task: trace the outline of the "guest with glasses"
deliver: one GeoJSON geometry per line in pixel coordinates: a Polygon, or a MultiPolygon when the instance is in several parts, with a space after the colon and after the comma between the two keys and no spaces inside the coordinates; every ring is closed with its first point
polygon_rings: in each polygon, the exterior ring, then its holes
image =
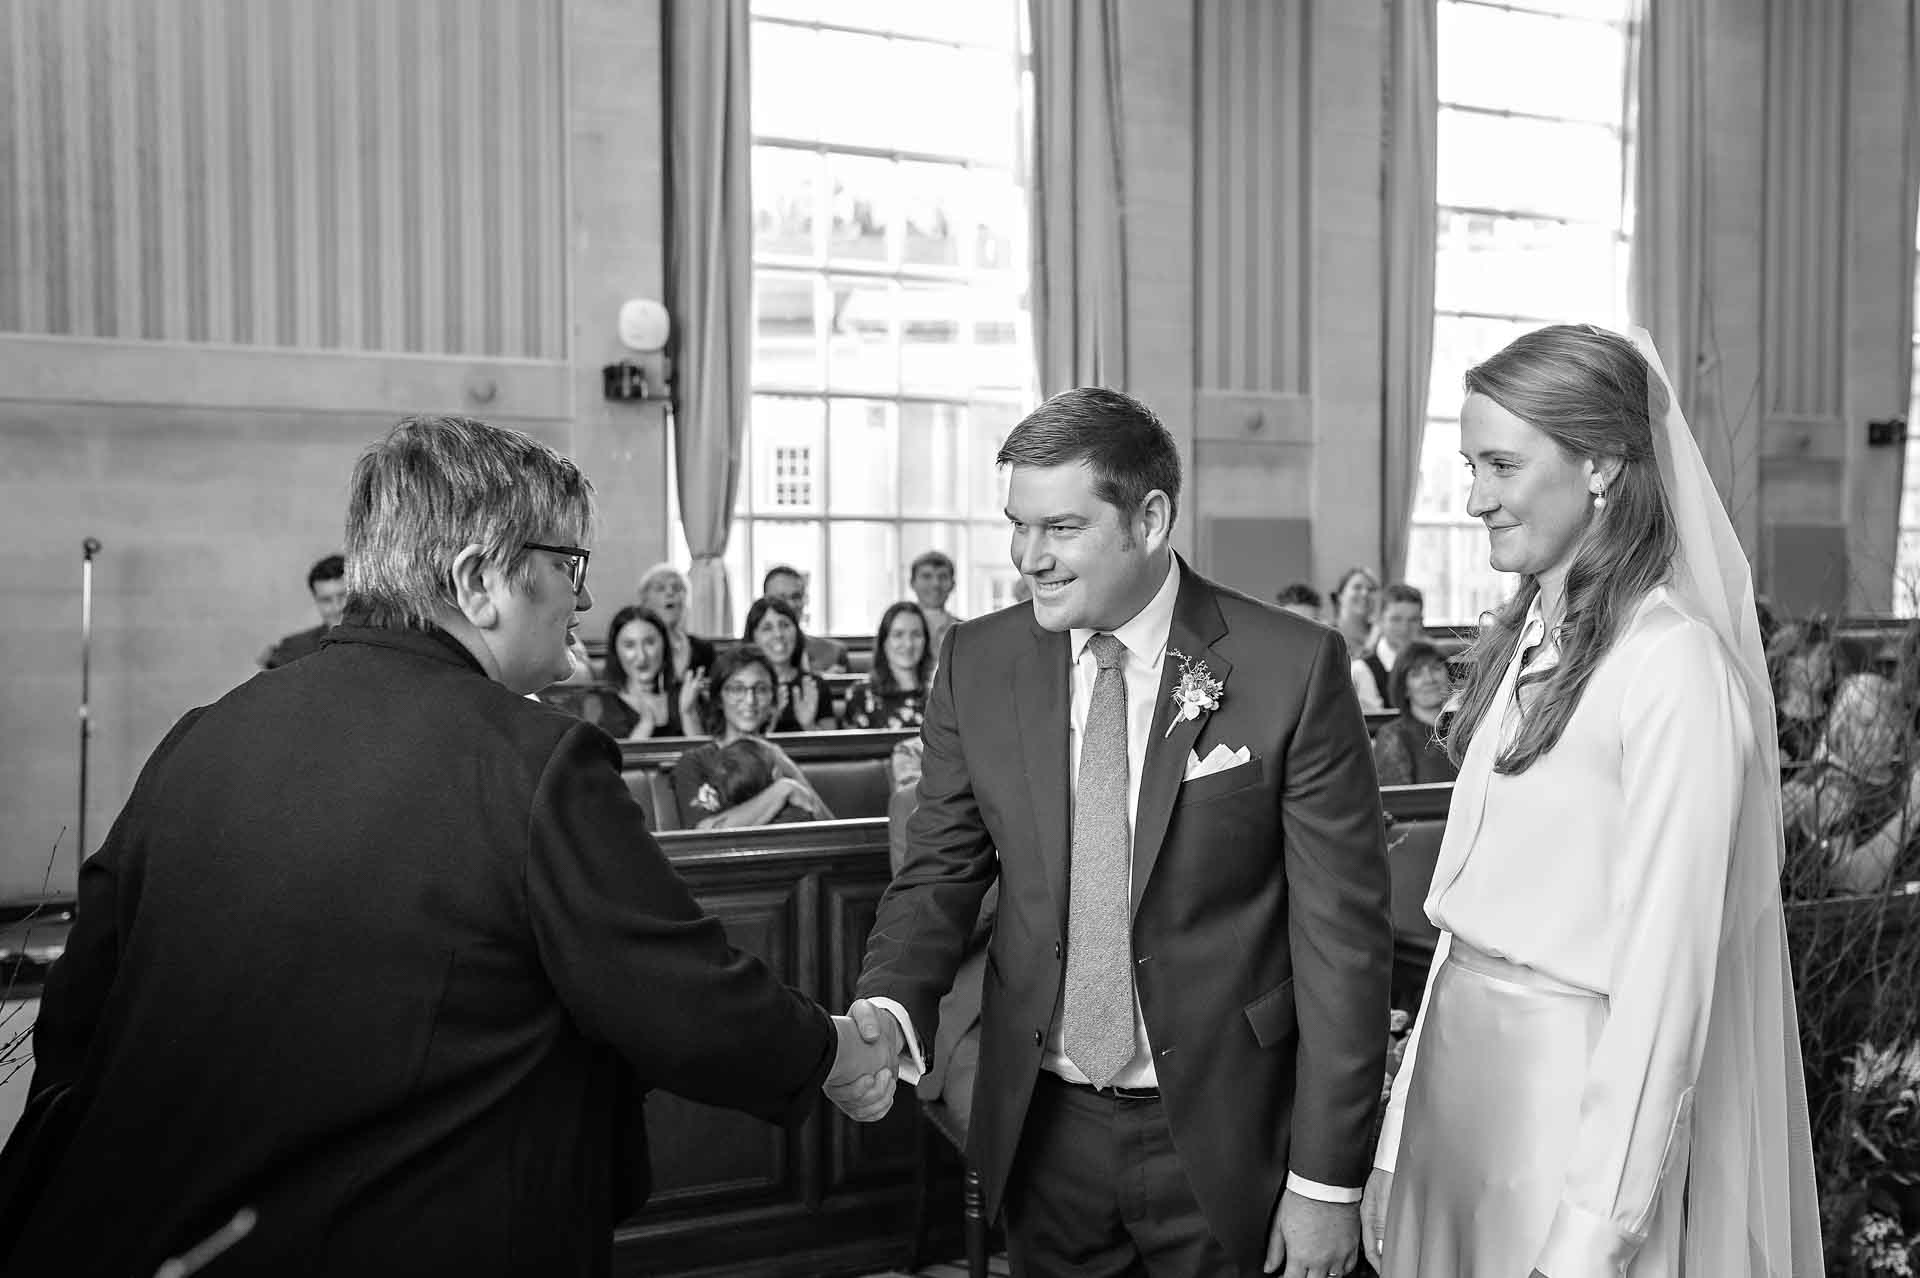
{"type": "Polygon", "coordinates": [[[745,643],[719,656],[712,669],[709,694],[702,703],[704,725],[714,740],[684,752],[673,769],[672,780],[683,823],[697,829],[728,828],[770,824],[782,819],[789,806],[799,809],[805,819],[831,820],[834,816],[786,753],[763,737],[773,715],[778,686],[773,665],[759,648],[745,643]],[[723,750],[744,740],[765,753],[773,780],[750,798],[728,802],[729,772],[723,761],[723,750]]]}
{"type": "Polygon", "coordinates": [[[772,733],[829,731],[839,726],[834,714],[831,694],[823,678],[809,670],[806,655],[808,641],[795,610],[783,599],[766,595],[755,602],[748,612],[743,637],[745,643],[757,646],[775,673],[777,688],[772,733]]]}

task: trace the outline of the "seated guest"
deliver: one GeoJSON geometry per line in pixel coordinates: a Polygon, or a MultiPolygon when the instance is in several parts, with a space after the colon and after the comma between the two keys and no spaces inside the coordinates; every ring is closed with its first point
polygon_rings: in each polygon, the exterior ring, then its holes
{"type": "Polygon", "coordinates": [[[307,586],[321,620],[319,626],[286,636],[259,655],[258,664],[267,669],[275,669],[319,650],[321,641],[331,628],[339,624],[347,594],[345,560],[341,555],[333,554],[320,559],[311,568],[307,576],[307,586]]]}
{"type": "Polygon", "coordinates": [[[674,669],[682,680],[702,678],[713,662],[716,648],[709,640],[689,634],[686,627],[688,588],[684,575],[668,563],[660,563],[649,569],[641,578],[637,594],[637,604],[654,612],[666,624],[674,669]]]}
{"type": "Polygon", "coordinates": [[[1844,674],[1843,653],[1835,642],[1831,621],[1822,616],[1780,626],[1765,652],[1776,699],[1780,759],[1784,771],[1810,760],[1817,745],[1831,700],[1844,674]]]}
{"type": "MultiPolygon", "coordinates": [[[[714,764],[712,785],[723,811],[747,803],[766,791],[776,781],[771,751],[778,748],[758,739],[743,736],[719,748],[714,764]]],[[[816,819],[816,812],[790,799],[769,823],[802,822],[816,819]]]]}
{"type": "Polygon", "coordinates": [[[698,680],[676,681],[667,626],[658,615],[640,605],[629,605],[616,613],[608,629],[602,682],[583,697],[577,713],[619,740],[641,740],[656,736],[684,736],[700,691],[698,680]]]}
{"type": "Polygon", "coordinates": [[[154,752],[110,834],[80,870],[76,922],[47,980],[35,1032],[31,1099],[0,1159],[0,1273],[152,1275],[248,1207],[255,1223],[209,1267],[209,1274],[605,1274],[615,1225],[639,1205],[622,1194],[620,1134],[641,1131],[619,1100],[654,1088],[796,1124],[853,1076],[894,1087],[872,1046],[729,943],[660,850],[620,776],[620,754],[603,732],[522,698],[568,672],[567,633],[593,601],[586,584],[591,488],[574,463],[527,436],[458,417],[410,417],[360,456],[348,487],[346,617],[321,651],[185,714],[154,752]]]}
{"type": "Polygon", "coordinates": [[[1451,782],[1456,778],[1457,768],[1436,736],[1437,725],[1453,689],[1446,659],[1437,647],[1425,642],[1412,642],[1400,651],[1391,677],[1390,700],[1401,708],[1398,716],[1375,732],[1373,750],[1378,781],[1381,786],[1451,782]]]}
{"type": "Polygon", "coordinates": [[[793,609],[782,600],[764,596],[749,608],[743,635],[744,642],[756,646],[775,673],[778,690],[771,732],[806,732],[832,730],[839,726],[834,714],[831,693],[823,678],[807,669],[805,655],[806,638],[793,609]]]}
{"type": "Polygon", "coordinates": [[[1400,708],[1391,698],[1390,677],[1400,652],[1414,642],[1424,642],[1423,617],[1424,600],[1420,591],[1404,583],[1388,584],[1380,595],[1382,601],[1372,643],[1366,653],[1351,665],[1351,677],[1363,711],[1374,712],[1400,708]]]}
{"type": "Polygon", "coordinates": [[[910,569],[909,585],[928,625],[929,645],[936,655],[946,630],[960,618],[946,609],[946,605],[955,588],[956,576],[953,562],[949,556],[939,550],[927,550],[913,560],[910,569]]]}
{"type": "Polygon", "coordinates": [[[932,676],[934,656],[925,619],[916,603],[902,601],[890,606],[883,615],[876,637],[874,665],[866,680],[856,686],[849,695],[844,718],[848,727],[867,729],[907,729],[921,726],[927,689],[932,676]]]}
{"type": "Polygon", "coordinates": [[[682,818],[698,829],[742,827],[775,823],[790,804],[797,805],[809,819],[832,820],[831,812],[786,753],[763,738],[775,703],[777,684],[771,663],[757,647],[744,643],[717,657],[702,706],[703,725],[714,740],[683,752],[672,771],[672,782],[682,818]],[[768,762],[771,780],[752,795],[729,802],[722,796],[722,753],[725,747],[742,740],[761,752],[768,762]]]}
{"type": "Polygon", "coordinates": [[[1330,596],[1331,624],[1347,640],[1350,661],[1362,660],[1368,655],[1375,640],[1374,628],[1378,583],[1372,573],[1362,567],[1352,567],[1344,573],[1330,596]]]}
{"type": "Polygon", "coordinates": [[[1281,589],[1276,595],[1276,602],[1280,607],[1312,621],[1324,623],[1323,610],[1323,598],[1320,592],[1309,584],[1295,582],[1281,589]]]}
{"type": "MultiPolygon", "coordinates": [[[[804,629],[808,621],[808,578],[797,569],[781,564],[769,569],[763,579],[763,596],[783,599],[790,606],[804,629]]],[[[821,635],[808,635],[805,651],[809,668],[817,673],[845,672],[849,669],[846,646],[833,638],[821,635]]]]}

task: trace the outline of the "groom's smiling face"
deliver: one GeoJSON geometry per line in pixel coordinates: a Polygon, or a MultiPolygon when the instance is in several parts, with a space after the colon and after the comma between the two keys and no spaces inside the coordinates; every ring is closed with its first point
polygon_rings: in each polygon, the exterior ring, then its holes
{"type": "Polygon", "coordinates": [[[1030,584],[1035,618],[1046,630],[1061,631],[1079,627],[1110,632],[1124,624],[1152,599],[1166,577],[1171,508],[1167,495],[1155,489],[1131,518],[1095,493],[1093,472],[1085,461],[1048,467],[1012,466],[1006,512],[1011,525],[1011,560],[1030,584]]]}

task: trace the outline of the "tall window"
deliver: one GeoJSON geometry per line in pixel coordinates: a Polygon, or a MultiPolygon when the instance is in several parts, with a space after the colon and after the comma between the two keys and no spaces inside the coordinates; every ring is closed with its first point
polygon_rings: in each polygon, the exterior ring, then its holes
{"type": "MultiPolygon", "coordinates": [[[[1920,272],[1915,279],[1915,308],[1914,359],[1908,418],[1908,427],[1893,588],[1893,606],[1896,615],[1904,617],[1920,616],[1920,428],[1920,338],[1920,272]]],[[[1916,223],[1916,246],[1920,248],[1920,223],[1916,223]]]]}
{"type": "Polygon", "coordinates": [[[1439,0],[1438,235],[1435,291],[1436,323],[1427,424],[1405,578],[1426,591],[1429,621],[1466,624],[1513,592],[1515,580],[1488,567],[1486,530],[1465,510],[1469,478],[1457,449],[1464,371],[1526,331],[1554,322],[1584,321],[1625,329],[1629,218],[1623,204],[1629,151],[1625,123],[1630,26],[1627,0],[1439,0]]]}
{"type": "Polygon", "coordinates": [[[789,563],[811,576],[811,629],[835,633],[869,633],[889,602],[908,596],[907,565],[922,550],[942,549],[957,563],[959,587],[949,607],[972,616],[1008,600],[1014,581],[993,455],[1033,400],[1035,379],[1028,308],[1027,209],[1022,168],[1026,91],[1018,0],[917,3],[875,0],[753,0],[752,75],[754,241],[753,400],[728,559],[735,616],[741,616],[769,566],[789,563]]]}

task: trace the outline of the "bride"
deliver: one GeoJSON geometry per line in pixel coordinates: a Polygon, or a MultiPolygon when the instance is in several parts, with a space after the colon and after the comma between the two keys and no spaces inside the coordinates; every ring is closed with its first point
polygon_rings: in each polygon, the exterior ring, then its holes
{"type": "Polygon", "coordinates": [[[1651,347],[1593,328],[1559,326],[1528,333],[1467,374],[1460,433],[1473,483],[1467,509],[1488,526],[1492,567],[1521,575],[1519,591],[1485,626],[1447,745],[1461,768],[1425,910],[1443,933],[1414,1033],[1393,1089],[1362,1211],[1365,1247],[1384,1278],[1818,1276],[1822,1270],[1804,1094],[1778,884],[1782,842],[1772,698],[1759,636],[1748,566],[1651,347]]]}

